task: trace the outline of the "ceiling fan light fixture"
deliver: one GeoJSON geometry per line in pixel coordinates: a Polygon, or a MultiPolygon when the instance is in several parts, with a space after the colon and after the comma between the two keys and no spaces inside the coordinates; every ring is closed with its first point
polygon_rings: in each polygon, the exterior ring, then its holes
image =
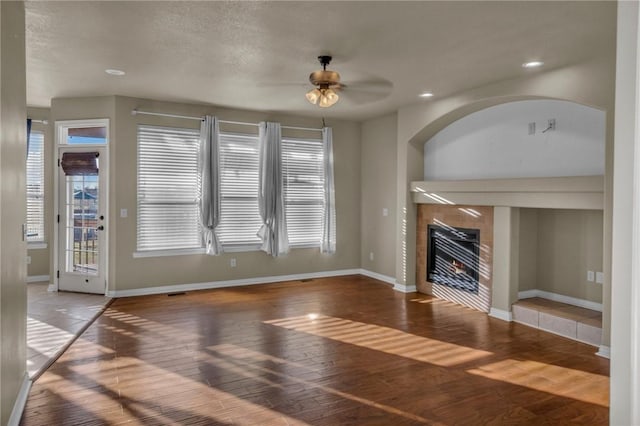
{"type": "Polygon", "coordinates": [[[338,94],[333,90],[329,88],[323,91],[319,106],[324,107],[329,107],[333,105],[337,102],[338,102],[339,98],[338,94]]]}
{"type": "Polygon", "coordinates": [[[337,72],[325,69],[333,57],[329,56],[319,56],[318,59],[323,68],[322,70],[316,71],[310,74],[309,79],[310,83],[315,87],[305,95],[307,99],[311,104],[318,105],[319,107],[326,108],[331,106],[338,102],[339,97],[336,91],[342,87],[340,84],[340,76],[337,72]]]}
{"type": "Polygon", "coordinates": [[[320,98],[321,98],[322,94],[317,88],[315,88],[310,91],[306,93],[306,97],[309,102],[314,105],[317,103],[320,98]]]}

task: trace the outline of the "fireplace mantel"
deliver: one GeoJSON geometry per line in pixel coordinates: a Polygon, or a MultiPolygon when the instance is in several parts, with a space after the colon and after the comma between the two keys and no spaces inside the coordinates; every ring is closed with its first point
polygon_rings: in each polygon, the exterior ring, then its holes
{"type": "Polygon", "coordinates": [[[449,204],[535,208],[604,210],[604,176],[579,176],[577,177],[523,178],[473,180],[443,181],[419,181],[411,183],[411,191],[413,195],[413,201],[418,204],[449,204]]]}

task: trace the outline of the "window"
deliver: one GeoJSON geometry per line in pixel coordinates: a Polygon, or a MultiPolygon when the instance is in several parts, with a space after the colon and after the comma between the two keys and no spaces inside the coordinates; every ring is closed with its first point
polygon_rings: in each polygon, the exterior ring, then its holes
{"type": "MultiPolygon", "coordinates": [[[[164,250],[202,249],[199,221],[198,201],[199,197],[199,131],[194,129],[181,129],[140,125],[138,129],[138,211],[137,252],[164,250]]],[[[221,218],[216,232],[221,243],[226,251],[257,250],[261,243],[257,233],[262,225],[258,204],[259,172],[259,143],[257,135],[230,133],[220,133],[221,218]]],[[[319,246],[322,236],[324,196],[323,144],[321,140],[309,140],[282,138],[283,183],[285,194],[285,204],[289,242],[292,247],[302,247],[319,246]]]]}
{"type": "Polygon", "coordinates": [[[285,189],[285,204],[288,234],[290,246],[319,246],[322,238],[324,199],[324,184],[323,145],[322,140],[306,140],[287,138],[282,138],[282,147],[283,180],[285,189]]]}
{"type": "Polygon", "coordinates": [[[198,170],[199,130],[193,129],[182,129],[140,125],[138,129],[138,212],[137,251],[190,249],[202,247],[198,210],[199,176],[198,170]]]}
{"type": "Polygon", "coordinates": [[[32,130],[30,134],[29,145],[27,159],[27,242],[44,242],[44,133],[32,130]]]}
{"type": "Polygon", "coordinates": [[[262,224],[258,203],[259,157],[258,136],[226,133],[220,133],[221,201],[221,220],[216,231],[219,239],[225,249],[240,248],[259,248],[261,241],[256,235],[262,224]]]}
{"type": "Polygon", "coordinates": [[[109,119],[96,119],[94,120],[72,120],[56,122],[58,130],[58,144],[63,145],[106,145],[108,140],[109,119]]]}

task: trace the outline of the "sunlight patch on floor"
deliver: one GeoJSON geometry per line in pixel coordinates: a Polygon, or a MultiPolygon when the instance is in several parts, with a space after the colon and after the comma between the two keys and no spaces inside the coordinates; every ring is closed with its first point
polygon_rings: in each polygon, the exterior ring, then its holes
{"type": "Polygon", "coordinates": [[[265,360],[274,362],[278,365],[289,364],[287,360],[270,356],[231,344],[223,344],[206,348],[218,356],[210,355],[198,358],[202,362],[207,362],[218,367],[222,367],[228,370],[273,387],[282,388],[287,387],[287,382],[295,384],[303,384],[305,389],[315,389],[377,409],[420,423],[431,424],[429,420],[415,414],[404,411],[391,406],[368,399],[324,385],[283,373],[280,369],[269,368],[264,365],[265,360]],[[276,381],[267,377],[277,377],[276,381]]]}
{"type": "Polygon", "coordinates": [[[491,355],[491,352],[471,348],[411,334],[395,329],[333,317],[318,315],[317,319],[311,319],[307,316],[303,316],[265,321],[267,324],[307,333],[326,338],[414,360],[447,367],[461,364],[491,355]]]}
{"type": "Polygon", "coordinates": [[[574,369],[532,361],[522,361],[510,359],[486,365],[478,368],[467,370],[468,373],[525,387],[605,407],[609,407],[609,377],[574,369]]]}

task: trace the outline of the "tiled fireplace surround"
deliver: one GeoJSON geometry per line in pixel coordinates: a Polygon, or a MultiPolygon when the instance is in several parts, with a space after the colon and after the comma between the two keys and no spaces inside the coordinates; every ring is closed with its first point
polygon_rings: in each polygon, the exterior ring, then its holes
{"type": "Polygon", "coordinates": [[[416,251],[417,257],[416,261],[417,267],[417,285],[418,291],[436,296],[440,298],[456,302],[484,312],[489,312],[491,305],[493,238],[493,207],[471,206],[457,206],[426,204],[420,204],[418,208],[416,251]],[[427,279],[427,251],[428,225],[448,226],[458,228],[478,229],[480,238],[479,271],[479,291],[477,295],[472,293],[441,285],[430,283],[427,279]]]}
{"type": "Polygon", "coordinates": [[[486,312],[491,316],[509,321],[514,320],[598,346],[599,338],[591,331],[588,339],[580,338],[579,330],[584,329],[584,325],[570,315],[561,314],[552,323],[561,325],[559,330],[545,328],[541,322],[532,322],[530,317],[534,313],[544,316],[555,315],[547,306],[540,307],[539,314],[530,306],[514,306],[512,315],[512,306],[518,299],[518,248],[519,208],[603,209],[603,182],[600,176],[582,177],[518,179],[473,181],[412,182],[413,201],[417,204],[416,237],[416,286],[418,291],[486,312]],[[476,229],[480,231],[480,283],[478,295],[427,281],[427,251],[428,225],[434,225],[476,229]],[[572,327],[578,330],[577,334],[571,334],[572,327]],[[527,318],[519,318],[524,313],[527,318]]]}

